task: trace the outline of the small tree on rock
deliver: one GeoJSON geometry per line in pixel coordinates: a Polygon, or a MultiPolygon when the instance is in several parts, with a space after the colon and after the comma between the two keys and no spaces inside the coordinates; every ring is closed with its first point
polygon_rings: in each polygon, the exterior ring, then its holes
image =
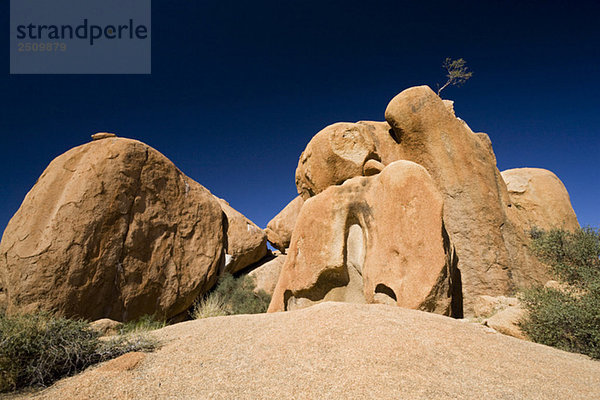
{"type": "Polygon", "coordinates": [[[472,75],[473,73],[469,71],[465,60],[461,58],[454,60],[450,58],[446,58],[442,65],[442,66],[447,72],[447,76],[448,80],[443,86],[439,87],[437,92],[438,96],[441,94],[442,90],[451,85],[456,86],[460,86],[466,82],[472,75]]]}

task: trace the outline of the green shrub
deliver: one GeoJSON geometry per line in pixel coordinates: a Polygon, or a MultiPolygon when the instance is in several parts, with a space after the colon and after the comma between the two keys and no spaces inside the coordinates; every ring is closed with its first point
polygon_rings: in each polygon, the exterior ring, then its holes
{"type": "Polygon", "coordinates": [[[600,229],[585,228],[574,232],[555,230],[544,232],[537,230],[532,237],[534,250],[540,259],[549,265],[556,276],[563,284],[563,288],[559,289],[539,287],[528,289],[521,294],[521,299],[529,312],[527,317],[521,322],[521,327],[528,336],[536,342],[556,347],[564,350],[586,354],[594,358],[600,358],[600,229]]]}
{"type": "Polygon", "coordinates": [[[266,312],[270,301],[270,296],[262,290],[255,293],[256,284],[252,277],[245,275],[236,278],[230,274],[225,274],[220,278],[216,288],[203,299],[197,302],[194,306],[191,313],[193,318],[205,318],[215,316],[242,314],[253,314],[266,312]]]}
{"type": "Polygon", "coordinates": [[[84,369],[89,365],[116,357],[130,351],[148,351],[156,348],[157,342],[140,336],[120,336],[107,341],[100,341],[98,332],[92,330],[87,322],[55,317],[45,311],[34,314],[7,316],[0,316],[0,391],[6,391],[28,386],[45,386],[62,377],[71,375],[84,369]]]}
{"type": "Polygon", "coordinates": [[[162,328],[166,326],[166,321],[159,319],[152,315],[145,315],[134,321],[125,322],[119,326],[119,334],[125,334],[129,333],[142,332],[154,330],[162,328]]]}
{"type": "Polygon", "coordinates": [[[540,259],[551,267],[557,278],[571,285],[582,288],[587,287],[595,282],[600,281],[600,230],[587,227],[571,232],[560,230],[553,230],[546,232],[538,231],[535,235],[533,241],[533,249],[540,259]]]}

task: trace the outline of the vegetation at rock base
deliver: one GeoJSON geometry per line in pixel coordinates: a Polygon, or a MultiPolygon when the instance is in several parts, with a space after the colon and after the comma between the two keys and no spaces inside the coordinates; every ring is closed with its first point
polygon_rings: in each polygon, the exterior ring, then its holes
{"type": "Polygon", "coordinates": [[[216,288],[205,297],[195,303],[191,312],[191,316],[196,319],[237,314],[254,314],[266,312],[270,301],[270,296],[265,292],[261,290],[256,293],[254,292],[256,285],[252,277],[245,275],[239,277],[235,277],[230,274],[225,274],[220,278],[216,288]]]}
{"type": "Polygon", "coordinates": [[[581,353],[600,360],[600,229],[584,228],[574,232],[559,230],[544,231],[532,230],[531,234],[534,252],[543,261],[549,265],[561,284],[559,288],[545,287],[535,287],[522,292],[521,298],[528,311],[528,315],[521,323],[522,330],[534,341],[569,351],[581,353]]]}
{"type": "Polygon", "coordinates": [[[11,316],[0,315],[0,392],[8,391],[30,386],[46,386],[59,379],[81,371],[90,365],[117,357],[128,352],[137,351],[153,351],[158,345],[157,340],[138,334],[116,336],[107,340],[99,340],[100,334],[91,328],[87,322],[71,320],[54,316],[46,312],[11,316]]]}
{"type": "Polygon", "coordinates": [[[152,315],[145,315],[134,321],[125,322],[119,326],[119,334],[123,335],[124,334],[140,332],[149,331],[158,329],[162,328],[166,326],[166,321],[159,319],[152,315]]]}
{"type": "Polygon", "coordinates": [[[444,89],[450,85],[459,87],[472,77],[473,73],[469,71],[465,60],[461,58],[454,60],[450,58],[446,58],[442,65],[442,67],[446,70],[447,74],[446,76],[448,79],[444,85],[438,88],[437,95],[438,93],[438,97],[444,89]]]}

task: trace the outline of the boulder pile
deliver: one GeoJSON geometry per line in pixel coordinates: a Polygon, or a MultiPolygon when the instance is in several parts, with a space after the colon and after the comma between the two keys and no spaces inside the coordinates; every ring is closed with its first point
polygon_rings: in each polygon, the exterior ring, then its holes
{"type": "Polygon", "coordinates": [[[298,196],[267,224],[265,231],[182,172],[162,154],[143,143],[104,132],[93,135],[93,141],[70,150],[53,160],[37,181],[6,228],[0,244],[0,306],[9,313],[46,309],[71,317],[128,321],[149,314],[172,319],[183,319],[194,301],[212,288],[222,273],[251,273],[260,288],[273,295],[269,311],[293,310],[329,300],[359,303],[382,303],[458,317],[474,315],[477,300],[483,296],[512,296],[516,289],[549,280],[548,269],[529,252],[529,230],[555,227],[573,230],[579,226],[564,185],[552,172],[530,167],[499,172],[489,136],[474,132],[455,114],[452,101],[442,100],[426,85],[403,90],[387,105],[384,122],[335,123],[315,134],[300,157],[295,177],[298,196]],[[274,255],[267,248],[267,240],[280,251],[274,255]]]}
{"type": "Polygon", "coordinates": [[[66,316],[90,319],[108,318],[119,321],[133,320],[147,314],[168,318],[184,314],[197,297],[212,287],[223,269],[235,272],[257,261],[266,254],[266,237],[263,231],[202,186],[182,173],[171,161],[154,149],[138,141],[102,134],[93,136],[93,141],[70,150],[53,160],[43,173],[7,226],[0,244],[0,273],[6,292],[8,313],[44,309],[58,312],[66,316]]]}
{"type": "Polygon", "coordinates": [[[485,133],[474,133],[465,122],[455,116],[452,102],[442,100],[427,86],[408,88],[392,99],[385,111],[385,122],[336,123],[320,131],[309,143],[300,157],[296,173],[296,187],[304,203],[293,225],[288,207],[269,224],[281,227],[277,232],[279,237],[290,235],[290,256],[286,259],[270,311],[289,309],[329,299],[363,302],[379,302],[378,282],[373,282],[366,264],[377,257],[381,270],[398,281],[393,288],[382,280],[387,294],[400,306],[422,309],[458,316],[463,306],[466,314],[472,315],[475,301],[481,295],[499,296],[513,294],[516,289],[548,281],[548,269],[530,253],[528,232],[533,228],[561,227],[574,230],[578,224],[565,188],[557,177],[549,171],[538,169],[498,170],[490,139],[485,133]],[[437,274],[439,265],[427,259],[439,257],[432,247],[450,257],[445,280],[429,281],[418,290],[404,278],[406,270],[413,274],[437,274]],[[408,169],[398,168],[399,159],[421,166],[427,173],[428,179],[415,178],[409,190],[394,186],[400,179],[408,179],[408,169]],[[423,300],[417,293],[434,292],[440,302],[442,292],[455,307],[431,307],[427,301],[405,301],[403,291],[423,300]],[[364,250],[365,270],[351,268],[357,236],[364,250]],[[363,294],[349,297],[347,293],[361,288],[361,281],[363,294]],[[441,218],[433,224],[432,217],[441,210],[441,218]],[[285,227],[278,222],[286,214],[285,227]],[[440,245],[442,236],[447,236],[444,246],[440,245]]]}

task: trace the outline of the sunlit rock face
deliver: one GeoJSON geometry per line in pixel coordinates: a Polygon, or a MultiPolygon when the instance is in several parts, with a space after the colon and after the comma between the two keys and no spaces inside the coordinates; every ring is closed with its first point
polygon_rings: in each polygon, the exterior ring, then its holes
{"type": "Polygon", "coordinates": [[[158,151],[138,141],[108,136],[70,150],[52,161],[29,193],[5,230],[0,247],[0,273],[6,291],[8,312],[26,312],[41,308],[67,316],[95,320],[103,317],[125,322],[147,314],[170,318],[186,311],[198,295],[210,289],[217,279],[224,253],[224,216],[219,202],[207,189],[186,176],[158,151]]]}
{"type": "Polygon", "coordinates": [[[287,248],[290,247],[291,237],[297,218],[304,203],[304,199],[300,196],[298,196],[293,200],[269,222],[265,230],[266,235],[268,240],[272,245],[283,253],[285,253],[287,248]]]}
{"type": "Polygon", "coordinates": [[[360,303],[382,303],[452,315],[460,315],[460,288],[455,256],[442,221],[443,199],[431,177],[423,167],[409,161],[398,161],[390,164],[377,175],[350,179],[340,186],[332,186],[306,201],[300,213],[292,237],[292,242],[269,308],[271,312],[301,308],[326,300],[360,303]]]}
{"type": "MultiPolygon", "coordinates": [[[[462,273],[463,295],[465,311],[471,314],[474,300],[480,295],[505,295],[513,293],[516,288],[544,282],[549,278],[548,270],[529,251],[526,224],[531,220],[545,227],[557,217],[539,212],[532,218],[518,212],[514,202],[525,208],[525,197],[509,190],[496,165],[496,160],[490,139],[485,133],[474,133],[465,122],[455,116],[453,105],[442,100],[427,86],[408,88],[392,99],[385,112],[386,122],[337,123],[323,129],[309,143],[300,158],[296,172],[296,186],[301,197],[306,200],[318,195],[332,186],[338,186],[355,177],[374,175],[395,161],[406,160],[419,164],[426,169],[443,198],[443,221],[450,240],[456,248],[458,267],[462,273]]],[[[576,219],[569,202],[564,200],[564,193],[557,187],[553,190],[559,200],[560,217],[567,222],[562,226],[575,227],[576,219]]],[[[526,206],[529,210],[546,208],[544,196],[533,188],[540,179],[532,180],[531,203],[526,206]]]]}
{"type": "Polygon", "coordinates": [[[523,230],[530,230],[534,228],[547,230],[552,229],[559,229],[574,230],[580,227],[571,204],[569,195],[562,181],[552,172],[544,169],[536,168],[518,168],[503,171],[502,176],[507,185],[513,209],[519,220],[523,230]]]}

